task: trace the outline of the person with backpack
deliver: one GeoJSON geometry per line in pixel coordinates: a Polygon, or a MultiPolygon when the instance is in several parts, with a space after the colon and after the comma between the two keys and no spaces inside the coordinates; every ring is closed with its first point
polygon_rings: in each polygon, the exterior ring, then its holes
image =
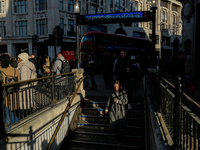
{"type": "MultiPolygon", "coordinates": [[[[0,78],[1,82],[5,84],[8,83],[12,83],[20,81],[20,77],[19,72],[16,68],[13,68],[10,64],[10,62],[11,58],[9,54],[5,53],[4,53],[0,55],[0,78]]],[[[11,111],[12,119],[8,116],[7,117],[5,121],[6,122],[9,124],[12,123],[10,122],[14,123],[14,116],[13,111],[17,111],[18,110],[19,98],[17,93],[19,92],[19,86],[17,85],[12,85],[14,86],[7,87],[5,93],[6,91],[6,98],[4,101],[2,98],[1,104],[3,101],[3,105],[6,105],[7,112],[8,115],[10,110],[11,111]]]]}
{"type": "Polygon", "coordinates": [[[70,72],[70,65],[66,59],[65,61],[65,59],[60,52],[58,53],[57,54],[57,58],[54,64],[54,66],[53,70],[56,74],[56,75],[64,73],[66,73],[70,72]]]}
{"type": "MultiPolygon", "coordinates": [[[[33,79],[37,78],[36,68],[34,64],[27,59],[29,59],[29,55],[28,54],[24,52],[25,53],[20,53],[18,56],[18,65],[17,69],[19,70],[20,78],[21,81],[33,79]]],[[[25,115],[28,111],[29,114],[32,110],[33,106],[33,95],[32,95],[34,90],[32,86],[35,84],[28,84],[26,83],[20,86],[20,108],[22,117],[25,117],[25,115]],[[31,88],[28,88],[29,87],[31,88]]]]}

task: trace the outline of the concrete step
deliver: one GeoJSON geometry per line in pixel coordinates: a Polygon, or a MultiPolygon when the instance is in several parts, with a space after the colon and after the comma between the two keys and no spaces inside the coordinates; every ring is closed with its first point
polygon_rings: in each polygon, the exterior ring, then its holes
{"type": "MultiPolygon", "coordinates": [[[[86,114],[87,115],[97,115],[101,116],[105,115],[105,109],[93,108],[82,108],[82,113],[86,114]]],[[[142,117],[143,119],[144,115],[144,110],[135,110],[131,109],[133,110],[126,110],[126,117],[134,117],[132,118],[142,117]]]]}
{"type": "MultiPolygon", "coordinates": [[[[83,101],[82,107],[83,106],[85,108],[90,108],[105,109],[106,108],[107,102],[100,102],[96,101],[98,102],[92,101],[83,101]]],[[[142,103],[131,103],[132,107],[132,110],[144,110],[144,104],[142,103]]]]}
{"type": "MultiPolygon", "coordinates": [[[[90,115],[86,115],[82,113],[78,115],[78,120],[81,120],[86,121],[92,123],[101,123],[99,124],[105,123],[109,123],[110,121],[109,122],[109,117],[108,115],[100,116],[90,115]]],[[[144,120],[141,118],[133,118],[125,117],[125,123],[130,126],[131,125],[142,125],[143,127],[144,123],[144,120]]]]}
{"type": "MultiPolygon", "coordinates": [[[[77,126],[78,126],[77,130],[81,130],[85,131],[83,130],[89,131],[100,132],[104,131],[102,132],[108,133],[110,124],[108,123],[101,123],[103,124],[97,123],[90,123],[86,121],[80,121],[80,120],[76,122],[77,126]]],[[[132,126],[126,125],[125,128],[125,132],[128,132],[125,134],[130,135],[130,134],[134,135],[144,135],[144,129],[142,125],[133,126],[132,124],[132,126]]]]}
{"type": "MultiPolygon", "coordinates": [[[[105,143],[116,144],[117,142],[117,136],[113,134],[107,133],[99,133],[89,132],[81,131],[83,132],[78,131],[74,131],[71,140],[76,140],[83,141],[88,142],[86,141],[92,142],[105,143]]],[[[121,144],[133,146],[142,146],[144,143],[144,136],[138,136],[124,135],[123,138],[124,139],[120,141],[121,143],[121,144]]]]}
{"type": "Polygon", "coordinates": [[[121,144],[121,145],[116,144],[104,143],[94,142],[88,141],[72,140],[67,143],[68,147],[69,146],[67,150],[145,150],[144,146],[133,146],[121,144]]]}

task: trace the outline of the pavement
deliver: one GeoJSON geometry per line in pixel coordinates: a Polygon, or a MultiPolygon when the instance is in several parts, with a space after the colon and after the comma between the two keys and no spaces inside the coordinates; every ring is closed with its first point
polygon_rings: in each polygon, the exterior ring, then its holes
{"type": "MultiPolygon", "coordinates": [[[[104,79],[102,74],[97,74],[96,76],[95,74],[95,78],[94,76],[97,86],[98,86],[96,90],[90,90],[90,89],[92,86],[91,81],[89,75],[88,78],[89,86],[85,89],[86,93],[86,97],[94,96],[101,97],[101,96],[105,96],[109,97],[112,92],[113,81],[111,81],[110,88],[108,88],[105,86],[104,79]]],[[[137,91],[136,93],[137,97],[144,97],[144,92],[143,85],[142,81],[141,81],[138,86],[137,91]]]]}

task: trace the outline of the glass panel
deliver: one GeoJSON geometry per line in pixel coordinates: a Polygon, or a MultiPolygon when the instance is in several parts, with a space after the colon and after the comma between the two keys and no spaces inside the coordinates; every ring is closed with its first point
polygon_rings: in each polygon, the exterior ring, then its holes
{"type": "Polygon", "coordinates": [[[63,0],[60,0],[60,10],[63,10],[63,0]]]}
{"type": "Polygon", "coordinates": [[[120,2],[118,1],[120,0],[115,0],[115,8],[118,9],[119,9],[120,2]]]}
{"type": "Polygon", "coordinates": [[[74,12],[74,1],[72,0],[68,0],[68,11],[73,12],[74,12]]]}
{"type": "Polygon", "coordinates": [[[38,1],[40,0],[35,0],[36,4],[36,11],[40,10],[39,9],[39,2],[38,1]]]}
{"type": "Polygon", "coordinates": [[[6,2],[2,1],[3,13],[5,13],[5,3],[6,2]]]}
{"type": "Polygon", "coordinates": [[[2,36],[3,30],[2,21],[1,23],[0,21],[0,35],[2,38],[3,34],[2,36]]]}
{"type": "Polygon", "coordinates": [[[39,30],[40,32],[39,27],[39,20],[37,20],[36,23],[36,28],[37,32],[36,30],[37,34],[38,36],[39,34],[39,30]]]}
{"type": "Polygon", "coordinates": [[[91,14],[97,14],[97,7],[95,6],[91,6],[91,14]]]}
{"type": "Polygon", "coordinates": [[[6,36],[6,22],[5,21],[3,22],[4,28],[4,36],[6,36]]]}
{"type": "Polygon", "coordinates": [[[27,0],[25,0],[25,12],[27,12],[27,0]]]}
{"type": "Polygon", "coordinates": [[[63,29],[64,29],[64,19],[62,18],[60,18],[60,28],[63,29]]]}
{"type": "MultiPolygon", "coordinates": [[[[17,0],[15,0],[14,3],[14,12],[17,13],[17,0]]],[[[0,1],[0,3],[1,3],[1,2],[0,1]]]]}
{"type": "Polygon", "coordinates": [[[18,22],[16,20],[15,24],[15,28],[16,36],[18,36],[18,22]]]}

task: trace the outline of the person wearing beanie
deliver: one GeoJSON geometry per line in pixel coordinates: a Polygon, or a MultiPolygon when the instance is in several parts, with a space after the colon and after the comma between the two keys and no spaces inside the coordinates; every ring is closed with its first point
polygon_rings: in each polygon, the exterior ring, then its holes
{"type": "MultiPolygon", "coordinates": [[[[20,53],[18,56],[18,65],[17,69],[19,70],[20,75],[20,79],[21,81],[33,79],[33,74],[36,74],[36,69],[34,64],[27,59],[29,59],[29,55],[26,53],[20,53]]],[[[32,111],[33,104],[32,93],[33,89],[30,89],[26,87],[31,87],[30,85],[26,84],[21,86],[20,87],[20,105],[21,117],[25,117],[26,112],[28,109],[28,112],[32,111]]]]}

